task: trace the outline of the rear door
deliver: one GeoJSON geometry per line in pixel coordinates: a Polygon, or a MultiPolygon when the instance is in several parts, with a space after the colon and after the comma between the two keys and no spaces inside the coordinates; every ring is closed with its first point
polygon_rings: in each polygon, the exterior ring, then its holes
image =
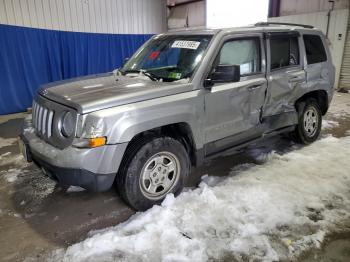
{"type": "Polygon", "coordinates": [[[265,117],[295,111],[293,96],[299,89],[306,84],[306,75],[303,69],[303,62],[301,58],[301,53],[300,48],[302,41],[299,32],[279,32],[277,33],[267,33],[268,72],[267,76],[268,82],[268,86],[267,97],[263,115],[265,117]]]}

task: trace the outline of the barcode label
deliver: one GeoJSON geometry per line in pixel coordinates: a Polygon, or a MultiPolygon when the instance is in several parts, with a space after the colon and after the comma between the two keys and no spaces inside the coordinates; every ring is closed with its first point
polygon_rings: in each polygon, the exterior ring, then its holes
{"type": "Polygon", "coordinates": [[[198,48],[200,44],[200,42],[194,41],[177,40],[175,41],[174,42],[171,47],[174,48],[181,48],[190,49],[194,49],[194,50],[198,48]]]}

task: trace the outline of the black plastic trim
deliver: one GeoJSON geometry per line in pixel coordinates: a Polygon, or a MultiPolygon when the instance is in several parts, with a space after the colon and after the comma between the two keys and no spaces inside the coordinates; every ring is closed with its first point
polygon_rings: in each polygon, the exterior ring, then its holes
{"type": "Polygon", "coordinates": [[[101,192],[109,190],[113,184],[116,174],[97,174],[84,169],[65,168],[52,165],[44,161],[38,156],[31,152],[31,157],[33,161],[37,166],[43,170],[43,173],[59,183],[59,184],[68,186],[72,185],[75,186],[79,186],[88,190],[97,192],[101,192]]]}
{"type": "Polygon", "coordinates": [[[116,173],[106,174],[100,174],[94,173],[84,169],[80,169],[59,167],[48,163],[42,159],[36,154],[31,151],[27,139],[22,135],[20,135],[20,140],[21,138],[27,148],[27,152],[29,155],[29,159],[35,163],[38,167],[42,169],[45,174],[62,185],[68,185],[79,186],[88,190],[97,192],[101,192],[109,190],[112,186],[115,179],[116,173]]]}

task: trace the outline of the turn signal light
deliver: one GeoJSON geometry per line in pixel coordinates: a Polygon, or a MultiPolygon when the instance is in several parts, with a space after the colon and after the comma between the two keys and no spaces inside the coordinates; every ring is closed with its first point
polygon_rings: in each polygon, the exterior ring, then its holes
{"type": "Polygon", "coordinates": [[[106,144],[106,137],[97,137],[95,138],[90,138],[89,141],[89,147],[93,148],[96,147],[102,146],[106,144]]]}

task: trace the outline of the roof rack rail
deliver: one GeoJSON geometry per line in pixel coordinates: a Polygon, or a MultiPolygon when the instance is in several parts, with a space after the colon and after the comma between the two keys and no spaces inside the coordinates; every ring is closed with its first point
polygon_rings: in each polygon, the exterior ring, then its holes
{"type": "Polygon", "coordinates": [[[293,23],[274,22],[259,22],[254,25],[256,26],[263,26],[276,25],[280,25],[295,26],[307,28],[311,28],[310,29],[314,28],[314,26],[310,25],[299,24],[293,23]]]}

